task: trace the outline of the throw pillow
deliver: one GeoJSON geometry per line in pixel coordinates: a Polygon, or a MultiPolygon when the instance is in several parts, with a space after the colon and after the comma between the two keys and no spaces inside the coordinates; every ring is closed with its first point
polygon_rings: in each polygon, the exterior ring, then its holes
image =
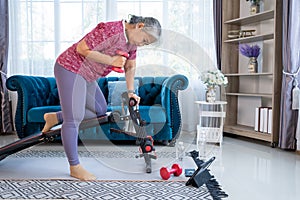
{"type": "MultiPolygon", "coordinates": [[[[108,84],[108,91],[109,89],[108,98],[108,105],[111,106],[121,106],[122,100],[121,96],[123,92],[127,91],[126,81],[109,81],[108,84]]],[[[139,80],[134,80],[134,84],[135,92],[138,96],[138,94],[139,80]]]]}

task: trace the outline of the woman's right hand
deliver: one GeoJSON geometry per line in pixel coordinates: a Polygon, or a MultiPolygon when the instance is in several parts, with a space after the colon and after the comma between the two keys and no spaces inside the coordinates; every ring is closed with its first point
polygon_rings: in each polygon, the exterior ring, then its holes
{"type": "Polygon", "coordinates": [[[114,56],[112,56],[112,61],[111,65],[115,67],[123,68],[126,63],[126,59],[127,60],[124,56],[116,55],[114,56]]]}

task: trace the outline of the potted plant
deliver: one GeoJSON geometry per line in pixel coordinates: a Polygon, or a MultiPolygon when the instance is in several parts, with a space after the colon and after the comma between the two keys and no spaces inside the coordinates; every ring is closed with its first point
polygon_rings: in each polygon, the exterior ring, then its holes
{"type": "Polygon", "coordinates": [[[257,45],[240,44],[239,47],[240,53],[245,56],[249,58],[248,71],[248,72],[252,73],[256,73],[258,67],[257,58],[260,54],[260,47],[257,45]]]}
{"type": "Polygon", "coordinates": [[[216,98],[216,87],[219,86],[224,86],[226,87],[228,83],[228,80],[220,70],[210,71],[210,70],[202,74],[201,79],[204,84],[205,84],[207,92],[206,93],[206,101],[209,102],[215,102],[216,98]]]}

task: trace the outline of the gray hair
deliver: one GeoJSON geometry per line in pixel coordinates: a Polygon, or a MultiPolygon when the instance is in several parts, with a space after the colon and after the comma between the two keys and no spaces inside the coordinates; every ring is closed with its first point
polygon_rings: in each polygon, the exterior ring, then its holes
{"type": "Polygon", "coordinates": [[[133,15],[129,15],[129,22],[127,23],[131,24],[144,23],[144,28],[143,28],[146,32],[154,37],[158,40],[160,38],[161,34],[161,27],[160,22],[156,19],[152,17],[145,17],[133,15]]]}

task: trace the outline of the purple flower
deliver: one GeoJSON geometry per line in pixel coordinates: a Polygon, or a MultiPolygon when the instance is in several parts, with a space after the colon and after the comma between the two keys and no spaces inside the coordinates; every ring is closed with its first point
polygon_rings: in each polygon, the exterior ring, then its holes
{"type": "Polygon", "coordinates": [[[241,53],[241,54],[247,57],[255,57],[257,58],[259,56],[260,52],[260,47],[257,45],[253,45],[251,46],[247,44],[241,44],[239,45],[239,49],[241,53]]]}

